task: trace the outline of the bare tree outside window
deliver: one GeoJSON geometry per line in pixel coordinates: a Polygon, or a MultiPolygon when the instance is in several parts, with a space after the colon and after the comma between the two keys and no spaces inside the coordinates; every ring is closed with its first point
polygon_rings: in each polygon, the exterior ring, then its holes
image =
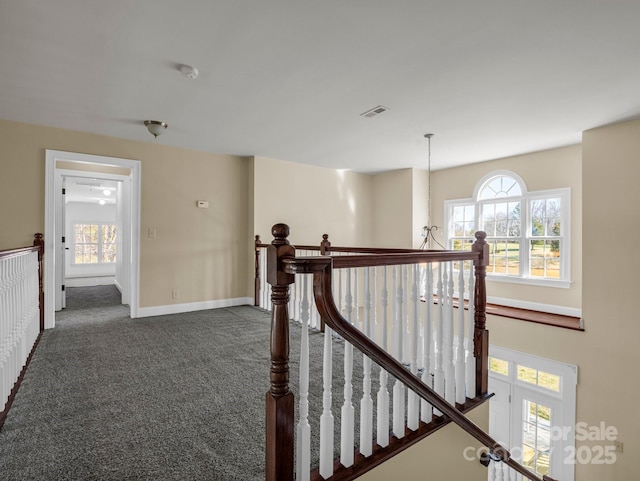
{"type": "Polygon", "coordinates": [[[116,263],[116,249],[117,229],[115,224],[74,224],[74,255],[73,260],[74,264],[85,264],[116,263]]]}

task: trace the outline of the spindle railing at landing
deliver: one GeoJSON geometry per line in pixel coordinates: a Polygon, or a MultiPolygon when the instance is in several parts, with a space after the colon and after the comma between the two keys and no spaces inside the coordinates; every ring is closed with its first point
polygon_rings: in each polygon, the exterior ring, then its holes
{"type": "Polygon", "coordinates": [[[510,457],[510,453],[462,414],[487,399],[488,363],[488,332],[485,326],[486,293],[484,280],[488,251],[484,233],[478,232],[471,252],[331,247],[326,234],[320,246],[291,246],[287,240],[289,229],[283,223],[273,227],[274,242],[265,246],[256,235],[255,305],[272,310],[271,353],[271,387],[266,396],[266,480],[274,481],[305,480],[352,480],[371,469],[448,423],[454,422],[488,448],[494,461],[501,461],[517,473],[536,481],[541,480],[510,457]],[[319,433],[320,443],[318,467],[311,471],[309,409],[309,328],[324,329],[323,389],[319,433]],[[332,408],[332,342],[344,342],[344,377],[339,456],[334,459],[334,420],[332,408]],[[298,422],[295,426],[293,396],[289,384],[289,323],[291,319],[302,323],[298,422]],[[352,387],[354,347],[363,354],[362,397],[360,401],[359,442],[356,450],[354,404],[352,387]],[[372,360],[380,367],[375,417],[372,386],[372,360]],[[296,274],[313,275],[312,287],[305,276],[295,283],[296,274]],[[389,375],[396,379],[391,393],[387,391],[389,375]],[[462,307],[465,294],[469,297],[468,312],[462,307]],[[389,277],[392,282],[392,299],[389,303],[389,277]]]}
{"type": "Polygon", "coordinates": [[[0,251],[0,424],[1,429],[19,388],[27,366],[44,328],[44,298],[42,284],[44,243],[42,233],[34,236],[33,246],[0,251]]]}

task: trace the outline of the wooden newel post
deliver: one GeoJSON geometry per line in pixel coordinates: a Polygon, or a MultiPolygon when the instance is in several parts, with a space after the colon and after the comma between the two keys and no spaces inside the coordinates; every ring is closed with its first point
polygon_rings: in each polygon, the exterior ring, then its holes
{"type": "Polygon", "coordinates": [[[489,347],[489,333],[486,327],[486,267],[489,263],[489,245],[485,242],[486,232],[479,231],[475,233],[476,240],[472,247],[472,251],[480,253],[480,260],[474,261],[475,271],[474,302],[474,355],[476,359],[476,396],[480,396],[488,393],[489,347]]]}
{"type": "Polygon", "coordinates": [[[33,245],[39,247],[38,254],[38,265],[39,287],[39,304],[40,326],[40,332],[44,331],[44,303],[43,280],[43,264],[44,246],[43,233],[35,233],[34,238],[33,245]]]}
{"type": "Polygon", "coordinates": [[[331,243],[328,239],[328,234],[323,234],[322,238],[323,238],[320,245],[320,254],[324,256],[325,255],[329,255],[331,244],[331,243]]]}
{"type": "Polygon", "coordinates": [[[254,244],[255,248],[255,271],[254,294],[254,306],[259,307],[260,303],[260,282],[261,284],[260,275],[260,249],[259,245],[261,244],[260,236],[255,234],[255,240],[254,244]]]}
{"type": "Polygon", "coordinates": [[[265,477],[266,481],[293,481],[294,475],[294,397],[289,387],[289,315],[288,311],[289,295],[289,285],[294,282],[295,276],[284,272],[282,258],[295,257],[295,248],[288,242],[289,228],[286,224],[276,224],[271,228],[274,239],[267,249],[267,281],[272,287],[271,348],[270,389],[266,395],[266,464],[265,477]]]}

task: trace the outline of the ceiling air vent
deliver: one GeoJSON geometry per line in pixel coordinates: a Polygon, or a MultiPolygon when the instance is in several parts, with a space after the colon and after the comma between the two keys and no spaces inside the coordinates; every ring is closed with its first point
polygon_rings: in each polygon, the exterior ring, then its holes
{"type": "Polygon", "coordinates": [[[380,114],[385,112],[390,109],[381,105],[379,105],[359,115],[366,117],[372,117],[380,114]]]}

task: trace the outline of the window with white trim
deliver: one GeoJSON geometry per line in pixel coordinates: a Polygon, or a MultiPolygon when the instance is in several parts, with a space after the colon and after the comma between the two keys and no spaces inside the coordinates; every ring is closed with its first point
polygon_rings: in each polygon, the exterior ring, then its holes
{"type": "Polygon", "coordinates": [[[73,238],[73,250],[74,254],[73,259],[73,264],[91,264],[116,263],[116,240],[117,230],[115,224],[83,223],[78,223],[73,226],[74,237],[73,238]]]}
{"type": "Polygon", "coordinates": [[[478,229],[487,232],[486,240],[490,247],[490,256],[487,273],[492,279],[519,282],[530,282],[568,287],[569,275],[570,192],[568,188],[528,192],[524,181],[512,172],[500,171],[488,175],[477,184],[473,198],[445,201],[445,212],[448,248],[455,250],[470,250],[475,239],[474,234],[478,229]]]}

